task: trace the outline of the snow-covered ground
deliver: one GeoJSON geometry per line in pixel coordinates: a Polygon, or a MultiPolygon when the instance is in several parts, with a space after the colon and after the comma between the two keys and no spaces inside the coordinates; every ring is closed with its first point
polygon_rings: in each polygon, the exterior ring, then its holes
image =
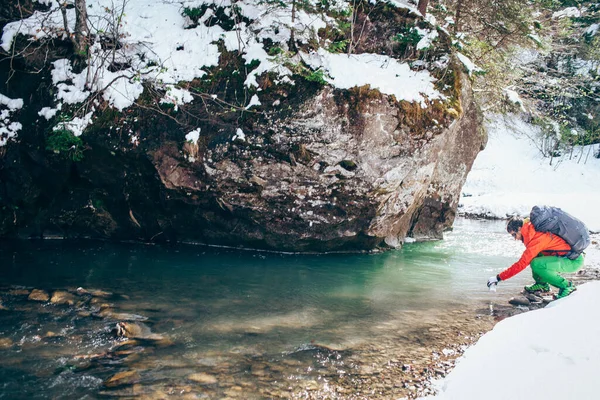
{"type": "Polygon", "coordinates": [[[426,399],[433,400],[561,400],[565,399],[580,400],[594,400],[600,398],[600,383],[597,378],[600,359],[600,282],[596,281],[579,286],[578,290],[566,298],[554,302],[542,309],[518,315],[499,322],[494,329],[483,336],[476,345],[468,349],[450,374],[439,383],[440,394],[426,399]]]}
{"type": "Polygon", "coordinates": [[[541,152],[530,138],[537,134],[536,129],[514,117],[508,116],[495,119],[487,123],[489,138],[486,149],[479,154],[463,188],[463,196],[459,211],[502,218],[515,214],[526,216],[534,205],[539,204],[557,206],[582,220],[592,232],[600,232],[600,159],[593,156],[599,145],[576,148],[573,152],[554,159],[550,166],[550,159],[542,157],[541,152]]]}
{"type": "MultiPolygon", "coordinates": [[[[458,360],[456,368],[445,378],[437,382],[438,395],[425,398],[429,400],[556,400],[563,399],[590,400],[600,398],[600,382],[597,378],[600,356],[600,281],[583,284],[569,297],[556,301],[544,308],[515,316],[499,322],[494,329],[486,334],[458,360]]],[[[489,140],[486,149],[480,153],[465,184],[461,211],[500,217],[512,214],[526,215],[534,204],[544,204],[558,206],[581,219],[593,231],[600,232],[600,159],[592,158],[599,145],[575,150],[572,157],[567,155],[549,166],[549,159],[542,158],[533,141],[527,137],[535,137],[535,129],[513,117],[496,119],[488,125],[489,140]]],[[[597,244],[592,244],[587,252],[586,265],[600,267],[600,250],[597,244]]],[[[497,290],[503,290],[501,282],[497,290]]]]}

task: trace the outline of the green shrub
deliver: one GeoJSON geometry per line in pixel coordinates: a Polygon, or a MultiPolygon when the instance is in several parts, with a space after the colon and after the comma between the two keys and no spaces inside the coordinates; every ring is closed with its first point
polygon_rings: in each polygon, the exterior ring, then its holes
{"type": "Polygon", "coordinates": [[[401,44],[414,46],[420,41],[422,37],[416,29],[412,28],[408,28],[404,27],[393,39],[395,41],[401,44]]]}
{"type": "Polygon", "coordinates": [[[202,7],[196,7],[192,8],[188,7],[185,7],[183,11],[183,15],[189,17],[193,22],[197,24],[199,20],[206,12],[209,6],[205,5],[200,6],[202,7]]]}
{"type": "Polygon", "coordinates": [[[70,157],[72,161],[78,162],[83,160],[83,143],[81,139],[77,137],[69,130],[64,128],[56,130],[50,132],[46,139],[46,150],[50,151],[56,154],[70,157]]]}
{"type": "Polygon", "coordinates": [[[311,82],[315,82],[321,85],[326,85],[327,83],[325,79],[325,75],[323,71],[324,70],[319,69],[315,71],[312,71],[304,76],[306,80],[311,82]]]}
{"type": "Polygon", "coordinates": [[[341,40],[343,41],[339,41],[331,43],[328,48],[329,52],[336,53],[342,53],[346,51],[349,40],[341,40]]]}

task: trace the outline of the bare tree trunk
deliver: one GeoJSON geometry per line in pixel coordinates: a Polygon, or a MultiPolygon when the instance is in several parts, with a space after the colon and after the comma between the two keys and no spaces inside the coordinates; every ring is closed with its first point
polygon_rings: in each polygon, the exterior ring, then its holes
{"type": "Polygon", "coordinates": [[[429,0],[419,0],[418,5],[418,10],[423,16],[424,17],[426,16],[426,12],[429,0]]]}
{"type": "Polygon", "coordinates": [[[456,6],[455,20],[454,31],[455,34],[459,32],[460,26],[461,13],[463,5],[463,0],[458,0],[456,6]]]}
{"type": "Polygon", "coordinates": [[[352,6],[351,24],[350,29],[350,41],[348,45],[347,55],[348,53],[348,55],[352,54],[354,45],[354,35],[355,27],[357,16],[356,4],[356,0],[354,0],[352,6]]]}
{"type": "Polygon", "coordinates": [[[297,49],[295,41],[295,28],[296,6],[296,0],[293,0],[292,4],[291,17],[292,17],[291,22],[290,33],[290,37],[288,45],[290,51],[296,52],[297,49]]]}
{"type": "Polygon", "coordinates": [[[65,34],[67,37],[73,44],[75,47],[75,42],[73,36],[72,38],[70,30],[69,28],[66,10],[66,4],[65,2],[61,2],[61,0],[56,0],[61,11],[63,21],[63,25],[65,32],[65,34]]]}
{"type": "Polygon", "coordinates": [[[87,11],[86,0],[75,0],[76,19],[75,24],[75,43],[76,47],[75,50],[77,54],[81,57],[86,58],[88,53],[89,39],[89,29],[87,23],[87,11]]]}
{"type": "Polygon", "coordinates": [[[74,32],[71,33],[69,26],[67,15],[67,3],[63,0],[56,0],[59,6],[62,16],[65,34],[73,44],[75,53],[79,57],[84,59],[87,58],[89,41],[89,29],[87,23],[87,11],[86,0],[74,0],[76,17],[74,32]]]}

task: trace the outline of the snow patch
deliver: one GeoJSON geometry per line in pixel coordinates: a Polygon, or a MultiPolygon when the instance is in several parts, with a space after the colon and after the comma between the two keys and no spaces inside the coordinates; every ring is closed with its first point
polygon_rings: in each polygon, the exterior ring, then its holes
{"type": "Polygon", "coordinates": [[[467,70],[469,75],[473,73],[484,72],[484,70],[477,66],[466,56],[459,52],[456,53],[456,54],[458,58],[463,64],[467,70]]]}
{"type": "Polygon", "coordinates": [[[261,104],[257,95],[256,94],[251,97],[249,104],[244,108],[247,110],[254,106],[260,106],[261,104]]]}
{"type": "Polygon", "coordinates": [[[1,105],[7,108],[1,111],[0,112],[0,147],[5,146],[9,140],[14,139],[22,128],[22,124],[11,120],[12,114],[16,111],[22,108],[24,104],[23,99],[12,99],[0,93],[0,105],[1,105]]]}
{"type": "Polygon", "coordinates": [[[231,140],[234,141],[238,139],[244,141],[246,140],[246,138],[245,134],[241,128],[237,128],[236,133],[231,140]]]}
{"type": "Polygon", "coordinates": [[[582,11],[576,7],[569,7],[559,11],[555,12],[552,14],[552,18],[555,19],[559,19],[567,17],[581,17],[582,13],[582,11]]]}
{"type": "Polygon", "coordinates": [[[12,99],[2,94],[0,94],[0,103],[1,105],[5,105],[10,111],[14,111],[22,108],[24,104],[23,99],[12,99]]]}
{"type": "Polygon", "coordinates": [[[322,49],[309,54],[301,53],[303,60],[314,70],[321,68],[327,73],[325,80],[337,88],[347,89],[358,86],[370,85],[372,89],[377,89],[385,94],[394,95],[398,101],[402,100],[419,102],[424,105],[425,98],[434,99],[441,99],[446,98],[434,88],[435,79],[426,71],[412,71],[407,63],[401,63],[394,59],[387,56],[367,53],[354,55],[338,54],[331,54],[322,49]]]}
{"type": "Polygon", "coordinates": [[[55,116],[58,111],[58,109],[56,108],[47,107],[43,107],[38,113],[39,116],[43,116],[46,120],[49,120],[55,116]]]}
{"type": "Polygon", "coordinates": [[[73,133],[73,135],[77,137],[82,134],[86,127],[90,125],[92,121],[93,111],[91,111],[82,118],[76,117],[69,121],[62,122],[53,128],[54,131],[61,130],[68,130],[73,133]]]}
{"type": "Polygon", "coordinates": [[[188,133],[185,137],[186,141],[191,142],[189,143],[197,144],[197,142],[198,142],[201,130],[201,128],[198,128],[188,133]]]}

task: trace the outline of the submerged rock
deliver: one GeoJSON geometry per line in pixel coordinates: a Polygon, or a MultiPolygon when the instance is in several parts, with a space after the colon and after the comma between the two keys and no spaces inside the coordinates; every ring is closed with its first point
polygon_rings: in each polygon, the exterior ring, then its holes
{"type": "Polygon", "coordinates": [[[131,385],[140,381],[141,377],[139,373],[135,370],[131,370],[127,371],[124,371],[116,374],[111,377],[104,382],[103,385],[108,388],[111,388],[126,385],[131,385]]]}
{"type": "Polygon", "coordinates": [[[34,289],[29,295],[28,298],[29,300],[36,301],[45,302],[49,300],[50,298],[49,294],[46,291],[38,289],[34,289]]]}
{"type": "Polygon", "coordinates": [[[109,308],[104,308],[98,312],[91,314],[96,317],[103,318],[118,320],[129,321],[145,321],[149,319],[144,316],[136,314],[124,313],[116,312],[109,308]]]}
{"type": "Polygon", "coordinates": [[[76,301],[76,297],[72,294],[66,291],[61,291],[59,290],[54,292],[50,300],[51,303],[59,305],[70,305],[70,306],[74,305],[76,301]]]}
{"type": "Polygon", "coordinates": [[[28,296],[31,292],[30,290],[26,289],[13,289],[9,291],[8,290],[8,294],[12,296],[28,296]]]}
{"type": "Polygon", "coordinates": [[[217,378],[213,375],[212,375],[205,373],[193,373],[195,374],[188,375],[187,378],[188,379],[198,383],[207,385],[212,384],[214,384],[218,382],[217,378]]]}
{"type": "Polygon", "coordinates": [[[137,340],[150,341],[159,346],[168,346],[174,344],[171,340],[159,334],[153,333],[151,332],[150,328],[142,323],[136,322],[120,322],[116,324],[116,330],[117,336],[137,340]]]}
{"type": "Polygon", "coordinates": [[[134,338],[144,338],[153,335],[149,327],[141,323],[121,322],[116,324],[117,336],[121,337],[134,338]]]}
{"type": "Polygon", "coordinates": [[[7,338],[0,338],[0,349],[5,349],[10,347],[13,345],[13,341],[11,339],[7,338]]]}
{"type": "Polygon", "coordinates": [[[76,289],[77,294],[82,295],[88,294],[97,297],[106,298],[104,299],[110,298],[114,296],[113,293],[101,290],[95,289],[86,289],[82,287],[80,287],[76,289]]]}

